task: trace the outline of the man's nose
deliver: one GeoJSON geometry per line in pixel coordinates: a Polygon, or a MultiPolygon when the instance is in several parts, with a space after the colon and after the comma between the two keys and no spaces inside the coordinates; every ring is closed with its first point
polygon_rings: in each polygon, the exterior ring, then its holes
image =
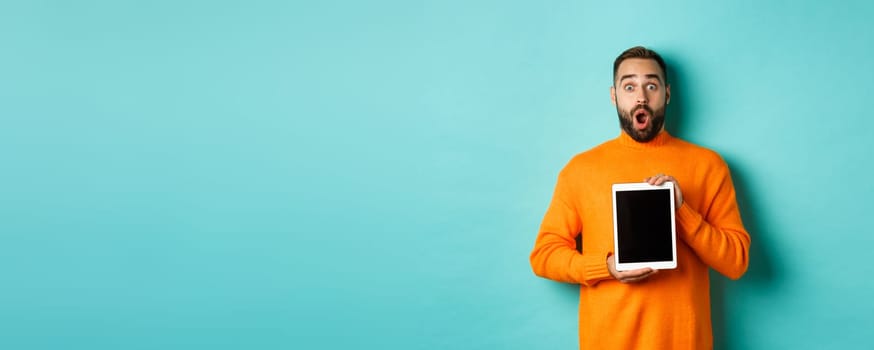
{"type": "Polygon", "coordinates": [[[636,100],[638,104],[645,104],[649,101],[648,100],[646,93],[643,91],[641,91],[637,93],[636,100]]]}

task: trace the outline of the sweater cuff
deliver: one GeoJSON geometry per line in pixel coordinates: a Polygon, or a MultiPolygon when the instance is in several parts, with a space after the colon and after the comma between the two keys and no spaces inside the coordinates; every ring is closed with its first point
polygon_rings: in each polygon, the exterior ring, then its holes
{"type": "Polygon", "coordinates": [[[606,260],[608,256],[609,252],[595,252],[582,255],[575,261],[574,271],[579,271],[579,275],[577,279],[580,283],[588,286],[592,286],[600,281],[613,278],[612,277],[607,266],[606,260]]]}

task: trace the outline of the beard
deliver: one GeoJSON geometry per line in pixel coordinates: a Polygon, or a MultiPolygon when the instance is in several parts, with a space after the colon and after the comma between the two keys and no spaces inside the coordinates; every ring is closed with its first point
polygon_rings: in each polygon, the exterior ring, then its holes
{"type": "Polygon", "coordinates": [[[621,128],[633,139],[638,142],[645,143],[654,139],[661,130],[664,124],[665,108],[664,106],[654,111],[648,105],[639,105],[628,111],[623,111],[617,106],[617,112],[619,119],[621,128]],[[634,113],[641,109],[643,109],[647,111],[651,117],[648,126],[642,130],[637,130],[634,126],[634,113]]]}

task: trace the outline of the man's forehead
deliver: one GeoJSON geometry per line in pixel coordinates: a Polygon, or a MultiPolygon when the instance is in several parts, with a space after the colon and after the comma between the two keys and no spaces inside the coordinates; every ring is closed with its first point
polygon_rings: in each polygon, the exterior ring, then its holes
{"type": "Polygon", "coordinates": [[[621,80],[627,78],[644,78],[655,77],[661,79],[662,72],[660,67],[656,61],[652,59],[631,58],[622,61],[617,71],[617,80],[621,80]]]}

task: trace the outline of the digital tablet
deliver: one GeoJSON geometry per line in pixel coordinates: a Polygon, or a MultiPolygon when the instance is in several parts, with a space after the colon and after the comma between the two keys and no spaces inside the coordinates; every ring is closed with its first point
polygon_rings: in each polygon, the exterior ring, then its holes
{"type": "Polygon", "coordinates": [[[645,183],[616,184],[612,185],[613,201],[614,237],[614,261],[617,272],[649,267],[655,269],[672,269],[677,267],[674,186],[672,182],[666,182],[658,187],[645,183]]]}

